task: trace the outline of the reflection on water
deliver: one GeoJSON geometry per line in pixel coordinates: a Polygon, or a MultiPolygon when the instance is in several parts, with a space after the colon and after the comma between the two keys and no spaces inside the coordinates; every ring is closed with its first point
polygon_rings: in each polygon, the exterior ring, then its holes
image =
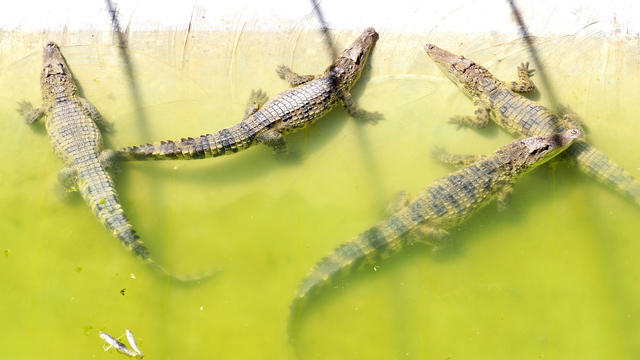
{"type": "MultiPolygon", "coordinates": [[[[289,87],[274,71],[282,63],[301,73],[321,73],[331,60],[318,33],[194,33],[185,47],[183,32],[131,33],[131,54],[148,123],[148,134],[142,137],[117,50],[108,33],[26,34],[4,33],[0,67],[0,112],[4,167],[0,167],[3,235],[0,280],[8,290],[0,302],[4,329],[0,358],[112,358],[101,349],[100,330],[116,336],[119,329],[132,328],[147,358],[292,358],[295,353],[286,338],[288,306],[299,283],[316,262],[336,246],[383,219],[386,205],[400,189],[414,194],[451,170],[429,156],[434,145],[459,153],[491,152],[512,139],[496,126],[480,132],[447,124],[449,116],[471,112],[474,107],[425,55],[422,46],[427,40],[478,61],[503,80],[511,80],[519,63],[530,60],[522,42],[508,39],[383,34],[370,59],[370,66],[353,92],[362,108],[383,112],[386,118],[375,126],[356,122],[338,108],[310,128],[287,136],[292,151],[300,155],[298,163],[276,160],[267,148],[258,146],[233,156],[199,161],[124,163],[116,178],[123,205],[138,232],[160,262],[176,273],[191,273],[219,266],[224,272],[200,287],[180,288],[161,281],[108,234],[82,201],[66,199],[55,187],[60,166],[41,131],[25,126],[15,110],[17,100],[39,100],[40,49],[46,38],[58,41],[86,97],[115,125],[115,133],[107,136],[108,147],[207,133],[240,122],[251,89],[262,88],[271,96],[289,87]]],[[[640,296],[634,281],[640,274],[636,263],[639,208],[564,163],[555,163],[537,170],[517,183],[510,209],[500,213],[491,205],[451,232],[455,244],[435,254],[422,245],[340,282],[306,311],[295,348],[304,358],[476,358],[478,354],[491,354],[491,358],[623,358],[640,353],[638,323],[640,296]]],[[[584,117],[592,143],[636,176],[640,176],[640,157],[632,146],[640,129],[635,114],[640,76],[637,45],[595,34],[537,40],[538,49],[559,101],[584,117]]],[[[341,48],[352,40],[357,31],[336,34],[336,47],[341,48]]],[[[550,102],[543,90],[533,96],[544,105],[550,102]]]]}

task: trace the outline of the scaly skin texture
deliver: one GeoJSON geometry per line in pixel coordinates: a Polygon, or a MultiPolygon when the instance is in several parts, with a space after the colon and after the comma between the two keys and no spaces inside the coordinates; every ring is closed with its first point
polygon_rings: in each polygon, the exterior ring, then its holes
{"type": "Polygon", "coordinates": [[[122,208],[112,179],[106,169],[110,166],[113,158],[116,153],[110,150],[103,150],[102,138],[98,125],[105,125],[96,108],[85,99],[79,96],[79,91],[66,62],[56,44],[50,41],[44,46],[43,67],[41,75],[42,105],[34,109],[30,103],[21,101],[19,111],[23,114],[28,124],[32,124],[41,117],[45,116],[45,124],[53,150],[65,165],[59,176],[61,182],[71,191],[79,191],[86,202],[106,228],[110,231],[131,251],[163,274],[180,281],[196,281],[201,279],[195,277],[191,278],[178,277],[168,273],[159,265],[153,262],[149,252],[133,229],[122,208]]]}
{"type": "MultiPolygon", "coordinates": [[[[477,109],[474,116],[459,116],[452,118],[453,122],[466,126],[485,127],[491,119],[515,136],[549,135],[569,128],[581,126],[569,113],[560,119],[548,109],[518,94],[534,90],[534,85],[530,78],[534,71],[528,68],[528,64],[522,64],[518,69],[518,80],[507,84],[495,78],[488,70],[469,59],[451,53],[432,44],[426,44],[425,49],[427,53],[446,75],[472,99],[477,109]]],[[[573,157],[582,171],[631,198],[640,206],[640,182],[606,156],[581,138],[566,152],[573,157]]]]}
{"type": "Polygon", "coordinates": [[[306,127],[331,110],[336,104],[341,103],[352,117],[374,120],[381,118],[380,114],[372,113],[356,108],[349,91],[361,75],[369,55],[379,35],[371,28],[367,28],[350,47],[346,49],[322,75],[298,75],[285,66],[280,66],[277,71],[280,77],[287,80],[294,88],[279,94],[265,104],[266,95],[258,90],[253,92],[243,121],[231,127],[212,134],[201,135],[195,138],[189,137],[174,141],[162,141],[157,143],[127,147],[119,150],[125,159],[133,160],[150,159],[197,159],[231,154],[247,148],[256,143],[261,143],[272,147],[275,152],[286,152],[286,145],[283,135],[306,127]]]}
{"type": "MultiPolygon", "coordinates": [[[[517,178],[555,156],[572,144],[581,134],[580,129],[570,129],[561,133],[546,137],[540,136],[517,140],[503,147],[490,156],[477,156],[467,155],[461,160],[456,157],[450,162],[469,165],[438,180],[415,197],[413,201],[399,201],[392,216],[359,235],[351,241],[340,246],[318,263],[313,271],[304,279],[291,307],[293,321],[309,296],[330,285],[336,278],[360,267],[368,266],[399,251],[410,244],[412,240],[427,240],[435,244],[448,236],[446,229],[454,227],[466,219],[475,211],[489,202],[493,197],[504,198],[511,190],[511,185],[517,178]]],[[[443,156],[444,161],[449,157],[443,156]]]]}

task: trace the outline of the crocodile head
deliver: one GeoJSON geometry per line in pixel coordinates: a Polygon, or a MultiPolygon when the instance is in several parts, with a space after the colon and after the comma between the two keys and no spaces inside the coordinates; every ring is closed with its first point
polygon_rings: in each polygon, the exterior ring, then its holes
{"type": "Polygon", "coordinates": [[[514,142],[506,147],[502,154],[506,154],[509,162],[518,173],[525,173],[542,164],[554,157],[569,147],[575,141],[582,136],[582,131],[576,128],[572,128],[549,136],[537,136],[525,138],[514,142]]]}
{"type": "Polygon", "coordinates": [[[426,43],[425,50],[429,56],[454,83],[464,91],[466,95],[473,98],[478,96],[483,93],[487,93],[495,88],[500,83],[486,69],[471,60],[460,55],[456,55],[451,53],[432,44],[426,43]]]}
{"type": "Polygon", "coordinates": [[[65,96],[74,96],[77,92],[77,88],[73,80],[72,75],[63,56],[60,51],[58,45],[53,42],[49,42],[44,46],[43,61],[43,66],[41,76],[41,84],[43,92],[43,100],[48,101],[54,101],[59,98],[65,96]]]}
{"type": "Polygon", "coordinates": [[[353,44],[344,51],[324,73],[328,75],[333,73],[336,78],[338,87],[349,89],[359,78],[363,70],[369,55],[379,36],[373,27],[369,27],[355,40],[353,44]]]}

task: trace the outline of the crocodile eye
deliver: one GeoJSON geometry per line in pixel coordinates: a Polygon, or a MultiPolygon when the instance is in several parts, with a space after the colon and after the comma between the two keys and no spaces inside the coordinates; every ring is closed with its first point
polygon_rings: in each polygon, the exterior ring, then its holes
{"type": "Polygon", "coordinates": [[[545,147],[538,148],[533,151],[532,151],[531,155],[536,155],[540,153],[544,153],[544,152],[548,151],[550,146],[548,145],[543,146],[545,147]]]}

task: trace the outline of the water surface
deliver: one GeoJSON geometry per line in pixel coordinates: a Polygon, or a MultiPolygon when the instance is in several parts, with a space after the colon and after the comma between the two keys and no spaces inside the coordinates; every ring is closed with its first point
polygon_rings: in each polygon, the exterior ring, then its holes
{"type": "MultiPolygon", "coordinates": [[[[383,33],[365,74],[353,92],[358,106],[385,114],[385,119],[374,126],[350,118],[338,108],[312,127],[287,137],[293,157],[283,161],[261,145],[229,157],[196,161],[125,163],[115,178],[122,202],[133,224],[158,261],[181,275],[215,268],[222,270],[214,279],[196,287],[178,287],[154,275],[103,228],[77,194],[66,195],[55,186],[61,163],[53,154],[41,126],[27,127],[15,112],[17,100],[39,101],[39,76],[42,44],[48,39],[58,41],[85,95],[116,128],[105,137],[109,148],[211,132],[240,121],[251,90],[258,87],[273,95],[289,87],[275,75],[275,66],[285,63],[301,73],[321,73],[331,60],[318,33],[192,33],[186,45],[184,31],[132,33],[130,46],[145,117],[141,119],[132,99],[117,48],[108,33],[2,33],[0,52],[0,142],[5,155],[0,169],[1,233],[0,279],[5,290],[0,302],[1,334],[0,359],[111,359],[122,355],[102,351],[99,330],[117,336],[132,328],[147,359],[361,358],[374,359],[498,359],[635,358],[640,352],[640,290],[636,284],[640,208],[562,162],[539,168],[516,184],[511,207],[503,213],[491,205],[451,232],[453,244],[437,253],[422,245],[339,282],[305,312],[296,344],[289,344],[286,334],[288,307],[297,287],[314,263],[338,245],[384,218],[384,207],[401,189],[415,194],[452,169],[429,156],[434,145],[459,153],[490,153],[513,138],[493,125],[485,130],[458,129],[446,121],[451,115],[471,113],[474,107],[429,60],[421,48],[427,40],[480,62],[502,79],[511,80],[520,61],[532,61],[522,41],[496,35],[452,36],[383,33]]],[[[634,175],[640,178],[640,154],[637,147],[640,70],[637,41],[595,33],[556,38],[539,38],[536,43],[558,101],[583,117],[591,142],[634,175]]],[[[336,35],[336,44],[343,49],[357,34],[344,32],[336,35]]],[[[553,102],[542,88],[532,97],[547,105],[553,102]]]]}

